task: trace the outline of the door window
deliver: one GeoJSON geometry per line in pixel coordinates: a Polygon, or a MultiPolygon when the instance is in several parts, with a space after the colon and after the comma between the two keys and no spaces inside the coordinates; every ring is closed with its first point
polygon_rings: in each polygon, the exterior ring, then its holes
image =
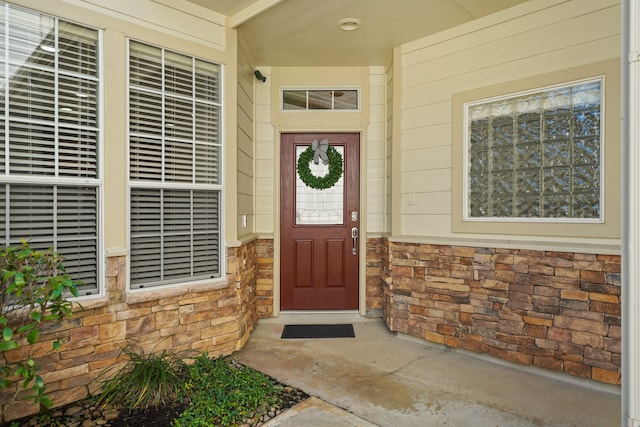
{"type": "MultiPolygon", "coordinates": [[[[325,224],[330,225],[343,224],[344,216],[343,214],[344,182],[343,176],[331,187],[326,189],[320,190],[309,187],[302,180],[299,175],[296,175],[296,225],[318,225],[325,224]]],[[[312,174],[318,176],[325,176],[329,171],[329,167],[321,162],[317,165],[311,160],[309,167],[312,174]]],[[[296,164],[301,154],[309,147],[306,146],[296,146],[296,164]]],[[[340,146],[336,146],[335,148],[344,159],[344,147],[340,146]]]]}

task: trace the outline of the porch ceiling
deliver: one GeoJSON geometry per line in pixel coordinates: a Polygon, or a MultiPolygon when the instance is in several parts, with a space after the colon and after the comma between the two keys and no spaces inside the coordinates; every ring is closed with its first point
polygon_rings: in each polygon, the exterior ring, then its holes
{"type": "Polygon", "coordinates": [[[389,63],[393,47],[470,21],[513,6],[528,0],[299,0],[187,0],[192,3],[228,16],[230,25],[238,28],[240,38],[245,42],[257,65],[274,66],[326,66],[385,65],[389,63]],[[337,21],[343,18],[356,18],[362,21],[360,28],[354,31],[344,31],[338,28],[337,21]]]}

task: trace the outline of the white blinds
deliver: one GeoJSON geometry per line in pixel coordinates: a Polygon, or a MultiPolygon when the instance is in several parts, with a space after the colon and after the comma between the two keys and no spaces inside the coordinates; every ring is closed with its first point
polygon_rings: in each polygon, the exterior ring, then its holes
{"type": "Polygon", "coordinates": [[[99,34],[96,30],[0,2],[0,229],[2,244],[13,245],[26,238],[34,248],[44,249],[53,246],[63,255],[67,272],[81,285],[82,294],[96,293],[98,288],[98,219],[100,176],[98,155],[100,128],[98,117],[99,69],[98,58],[99,34]]]}
{"type": "Polygon", "coordinates": [[[220,232],[219,228],[220,192],[216,190],[207,191],[131,188],[131,286],[136,287],[145,287],[180,281],[220,277],[219,247],[220,243],[220,232]]]}
{"type": "Polygon", "coordinates": [[[220,114],[220,65],[134,41],[129,43],[129,115],[130,233],[131,258],[130,283],[133,289],[221,276],[220,229],[221,167],[220,114]]]}

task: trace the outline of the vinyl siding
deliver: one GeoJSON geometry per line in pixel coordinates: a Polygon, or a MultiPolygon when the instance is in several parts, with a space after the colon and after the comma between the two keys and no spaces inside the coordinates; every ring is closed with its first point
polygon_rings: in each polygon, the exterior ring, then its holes
{"type": "MultiPolygon", "coordinates": [[[[455,94],[481,88],[619,57],[620,53],[620,6],[618,1],[581,0],[564,2],[550,1],[530,2],[401,46],[401,65],[394,68],[402,71],[402,103],[399,122],[401,127],[401,148],[393,153],[400,156],[400,171],[393,171],[392,179],[400,179],[400,207],[393,211],[400,215],[400,229],[394,232],[406,236],[453,237],[460,238],[452,228],[452,200],[456,203],[452,179],[456,157],[451,155],[454,145],[462,142],[452,140],[453,98],[455,94]]],[[[619,183],[619,157],[607,164],[606,181],[619,183]]],[[[612,191],[606,207],[614,222],[620,198],[612,191]]],[[[613,155],[619,152],[619,141],[606,141],[613,155]]],[[[614,103],[619,101],[618,93],[607,93],[614,103]]],[[[595,232],[592,240],[598,240],[595,232]]]]}

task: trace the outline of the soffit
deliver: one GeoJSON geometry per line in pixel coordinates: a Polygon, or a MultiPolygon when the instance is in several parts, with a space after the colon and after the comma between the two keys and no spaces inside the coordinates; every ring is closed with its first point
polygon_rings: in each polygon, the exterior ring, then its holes
{"type": "Polygon", "coordinates": [[[516,5],[527,0],[320,0],[188,0],[194,3],[230,17],[230,22],[238,28],[239,35],[249,50],[256,64],[267,66],[336,66],[387,65],[390,61],[393,48],[404,43],[424,37],[516,5]],[[363,22],[357,31],[344,31],[338,28],[337,21],[342,18],[358,18],[363,22]]]}

